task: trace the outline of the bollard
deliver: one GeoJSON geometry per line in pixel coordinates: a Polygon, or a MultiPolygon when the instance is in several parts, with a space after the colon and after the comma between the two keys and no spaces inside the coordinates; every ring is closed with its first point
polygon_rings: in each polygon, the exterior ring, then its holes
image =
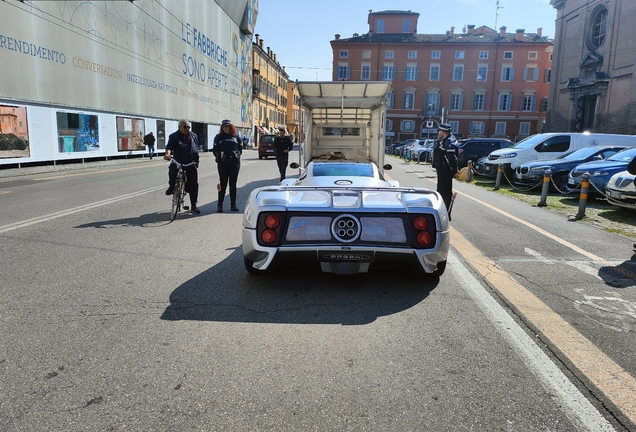
{"type": "Polygon", "coordinates": [[[551,175],[552,174],[550,169],[547,169],[544,173],[543,185],[540,202],[537,205],[540,207],[544,207],[548,205],[546,201],[547,200],[547,196],[550,183],[551,175]]]}
{"type": "Polygon", "coordinates": [[[581,188],[579,204],[579,210],[575,217],[577,219],[581,219],[585,216],[585,212],[587,201],[589,185],[589,181],[590,175],[587,171],[582,175],[581,188]]]}
{"type": "Polygon", "coordinates": [[[501,179],[503,172],[503,164],[501,163],[498,164],[498,169],[496,179],[495,186],[493,190],[499,190],[501,181],[501,179]]]}
{"type": "Polygon", "coordinates": [[[468,177],[467,182],[472,182],[473,180],[473,167],[472,162],[473,161],[469,160],[467,162],[468,173],[468,177]]]}

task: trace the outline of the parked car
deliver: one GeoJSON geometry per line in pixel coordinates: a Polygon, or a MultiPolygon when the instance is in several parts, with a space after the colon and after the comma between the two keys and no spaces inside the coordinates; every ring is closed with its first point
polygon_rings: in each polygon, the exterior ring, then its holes
{"type": "MultiPolygon", "coordinates": [[[[444,202],[437,191],[423,188],[397,187],[397,183],[386,180],[375,164],[370,162],[311,161],[297,179],[286,179],[279,185],[254,189],[249,195],[243,218],[242,245],[245,269],[251,274],[260,274],[281,264],[285,269],[291,266],[315,266],[325,272],[340,274],[366,273],[369,269],[388,267],[419,269],[424,273],[440,276],[445,271],[450,242],[448,216],[444,202]]],[[[297,168],[299,164],[291,164],[292,168],[297,168]]]]}
{"type": "Polygon", "coordinates": [[[274,142],[276,136],[273,134],[264,134],[260,136],[258,146],[258,155],[259,159],[267,158],[271,156],[274,157],[276,156],[274,142]]]}
{"type": "Polygon", "coordinates": [[[622,171],[613,175],[606,186],[606,196],[608,203],[613,205],[631,210],[636,210],[636,188],[634,181],[635,176],[626,171],[622,171]]]}
{"type": "Polygon", "coordinates": [[[396,142],[389,144],[386,146],[387,150],[385,153],[390,154],[395,154],[395,149],[401,145],[402,145],[403,142],[401,141],[396,141],[396,142]]]}
{"type": "Polygon", "coordinates": [[[473,170],[476,175],[487,177],[495,177],[497,173],[497,171],[487,171],[486,162],[488,159],[487,155],[486,157],[479,158],[474,164],[473,162],[473,170]]]}
{"type": "Polygon", "coordinates": [[[519,142],[512,147],[507,149],[497,150],[489,154],[486,164],[487,173],[496,172],[499,164],[503,164],[506,176],[511,182],[514,175],[514,169],[524,163],[541,160],[551,160],[571,151],[586,147],[613,146],[622,146],[629,147],[636,146],[636,136],[632,135],[587,133],[577,133],[564,132],[560,133],[543,133],[530,136],[519,142]]]}
{"type": "Polygon", "coordinates": [[[429,149],[432,149],[433,143],[434,145],[434,140],[430,139],[423,139],[413,146],[412,154],[413,154],[412,159],[418,162],[425,162],[430,161],[430,156],[429,149]]]}
{"type": "Polygon", "coordinates": [[[499,138],[470,138],[468,139],[463,139],[458,141],[458,164],[459,168],[466,167],[469,159],[475,164],[480,158],[488,156],[493,151],[511,147],[515,145],[515,143],[507,139],[499,138]]]}
{"type": "Polygon", "coordinates": [[[605,160],[589,162],[578,165],[568,174],[568,178],[567,189],[571,190],[579,188],[582,180],[581,176],[587,171],[590,175],[590,184],[588,194],[590,196],[605,196],[605,189],[611,177],[617,173],[626,170],[629,163],[636,155],[636,147],[632,147],[617,153],[613,156],[605,160]]]}
{"type": "Polygon", "coordinates": [[[519,185],[528,186],[533,186],[543,182],[545,171],[549,169],[551,172],[552,181],[559,191],[565,191],[567,184],[567,177],[569,172],[578,165],[588,162],[604,160],[629,147],[623,146],[613,146],[609,147],[588,147],[579,149],[568,153],[553,160],[541,161],[537,161],[523,164],[515,169],[514,183],[519,185]]]}

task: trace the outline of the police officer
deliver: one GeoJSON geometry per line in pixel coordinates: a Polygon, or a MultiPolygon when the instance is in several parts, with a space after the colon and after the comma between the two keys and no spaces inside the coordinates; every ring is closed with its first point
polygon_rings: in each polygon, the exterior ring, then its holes
{"type": "Polygon", "coordinates": [[[432,166],[436,169],[437,175],[437,190],[442,197],[449,212],[449,221],[450,215],[452,195],[452,181],[458,172],[458,167],[457,158],[458,150],[456,138],[451,133],[451,125],[444,123],[438,127],[438,138],[435,143],[432,155],[432,166]]]}
{"type": "Polygon", "coordinates": [[[231,211],[237,212],[239,210],[236,203],[237,195],[237,181],[240,168],[240,159],[242,152],[242,142],[237,134],[236,129],[230,120],[223,120],[219,132],[215,137],[212,151],[216,159],[219,176],[218,198],[217,205],[217,212],[222,213],[226,190],[229,182],[229,188],[231,211]]]}

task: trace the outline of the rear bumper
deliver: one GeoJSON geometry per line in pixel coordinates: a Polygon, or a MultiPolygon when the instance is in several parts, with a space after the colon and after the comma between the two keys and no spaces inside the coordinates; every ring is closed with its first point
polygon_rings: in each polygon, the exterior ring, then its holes
{"type": "Polygon", "coordinates": [[[437,268],[439,263],[447,260],[450,243],[450,231],[437,232],[436,247],[429,249],[419,249],[376,246],[334,246],[333,244],[317,245],[300,245],[273,247],[265,247],[258,245],[256,238],[256,230],[243,228],[242,237],[243,251],[245,258],[253,262],[253,267],[259,270],[266,270],[271,268],[295,266],[309,266],[320,267],[322,271],[342,274],[355,273],[364,273],[370,268],[398,268],[402,267],[419,268],[426,273],[433,273],[437,268]]]}

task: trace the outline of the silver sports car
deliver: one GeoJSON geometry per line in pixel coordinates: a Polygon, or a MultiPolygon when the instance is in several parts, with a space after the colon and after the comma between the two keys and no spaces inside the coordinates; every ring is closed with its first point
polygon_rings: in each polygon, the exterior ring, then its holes
{"type": "Polygon", "coordinates": [[[437,192],[429,189],[401,187],[394,180],[386,180],[374,163],[322,161],[311,161],[297,179],[284,180],[280,185],[255,189],[250,193],[243,217],[242,245],[246,270],[251,273],[260,273],[278,266],[319,265],[322,271],[340,274],[366,273],[370,268],[401,267],[416,269],[440,277],[445,270],[450,242],[448,216],[443,200],[437,192]]]}

